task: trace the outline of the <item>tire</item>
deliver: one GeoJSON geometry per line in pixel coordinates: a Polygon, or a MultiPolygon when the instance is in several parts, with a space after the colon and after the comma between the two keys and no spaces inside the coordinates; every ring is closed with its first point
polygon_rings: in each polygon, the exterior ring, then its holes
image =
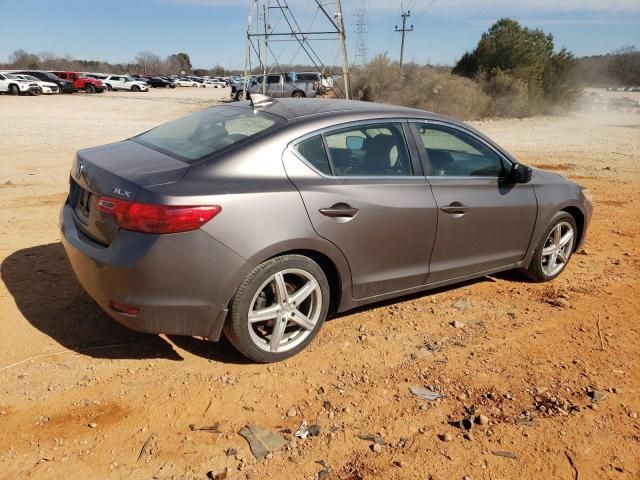
{"type": "Polygon", "coordinates": [[[235,95],[235,100],[238,101],[242,101],[244,99],[244,95],[243,91],[237,91],[235,95]]]}
{"type": "Polygon", "coordinates": [[[32,96],[38,96],[42,94],[42,90],[41,88],[37,88],[33,90],[31,90],[29,91],[29,95],[32,96]]]}
{"type": "Polygon", "coordinates": [[[197,83],[193,83],[192,86],[193,87],[197,87],[198,86],[197,83]]]}
{"type": "Polygon", "coordinates": [[[299,91],[295,91],[292,95],[292,98],[305,98],[305,94],[303,92],[299,91]]]}
{"type": "Polygon", "coordinates": [[[85,92],[88,94],[94,94],[96,91],[95,87],[91,84],[86,84],[85,87],[85,92]]]}
{"type": "Polygon", "coordinates": [[[554,216],[548,226],[542,234],[539,240],[528,268],[524,269],[523,272],[527,277],[536,282],[546,282],[554,279],[562,273],[569,262],[575,249],[578,231],[574,217],[567,212],[561,211],[554,216]]]}
{"type": "Polygon", "coordinates": [[[261,363],[277,362],[291,357],[306,348],[316,336],[326,318],[330,300],[330,292],[327,278],[318,264],[310,258],[299,255],[283,255],[266,261],[255,268],[244,280],[239,287],[232,301],[228,319],[224,327],[225,336],[236,349],[250,360],[261,363]],[[279,340],[272,340],[276,326],[278,326],[279,340]],[[250,312],[254,312],[254,321],[249,321],[250,312]],[[264,311],[263,315],[255,315],[259,311],[264,311]]]}
{"type": "Polygon", "coordinates": [[[18,95],[20,94],[20,90],[18,86],[14,84],[10,84],[9,87],[8,91],[9,95],[18,95]]]}
{"type": "Polygon", "coordinates": [[[132,92],[138,92],[140,91],[140,87],[137,85],[133,85],[131,89],[132,92]]]}
{"type": "Polygon", "coordinates": [[[110,84],[106,84],[107,91],[111,92],[112,90],[113,92],[113,89],[110,84]]]}

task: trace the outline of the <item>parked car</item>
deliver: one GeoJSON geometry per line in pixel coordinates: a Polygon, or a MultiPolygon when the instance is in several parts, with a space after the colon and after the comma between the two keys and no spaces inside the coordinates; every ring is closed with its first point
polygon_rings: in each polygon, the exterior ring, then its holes
{"type": "Polygon", "coordinates": [[[199,83],[194,80],[183,78],[177,78],[179,79],[174,79],[174,84],[175,82],[176,86],[183,87],[195,87],[199,86],[199,83]]]}
{"type": "Polygon", "coordinates": [[[101,93],[105,90],[101,80],[96,79],[77,72],[61,71],[52,71],[52,73],[60,78],[73,82],[73,85],[76,91],[83,91],[90,94],[95,93],[101,93]]]}
{"type": "Polygon", "coordinates": [[[39,95],[42,91],[40,86],[36,82],[23,79],[13,73],[0,72],[0,92],[5,92],[11,95],[27,94],[34,95],[39,95]]]}
{"type": "Polygon", "coordinates": [[[318,92],[323,92],[334,88],[337,77],[329,76],[322,74],[318,72],[293,72],[290,74],[295,81],[307,81],[316,82],[318,92]]]}
{"type": "Polygon", "coordinates": [[[556,174],[526,167],[491,140],[465,124],[443,116],[409,108],[345,100],[275,99],[253,94],[253,101],[201,110],[121,142],[79,151],[72,165],[70,192],[61,212],[62,242],[74,271],[83,287],[109,315],[132,329],[146,332],[200,336],[216,342],[223,333],[240,352],[256,362],[284,360],[305,348],[317,334],[327,316],[356,307],[512,269],[519,269],[534,281],[552,281],[566,268],[574,251],[584,242],[592,211],[590,191],[556,174]]]}
{"type": "Polygon", "coordinates": [[[52,82],[44,81],[38,79],[30,75],[24,74],[14,74],[18,77],[29,82],[36,83],[40,87],[41,93],[46,94],[55,94],[59,93],[59,89],[58,85],[52,82]]]}
{"type": "Polygon", "coordinates": [[[124,75],[109,75],[104,81],[106,86],[109,91],[118,90],[127,90],[135,92],[145,91],[149,91],[149,87],[147,83],[141,81],[131,77],[124,75]]]}
{"type": "MultiPolygon", "coordinates": [[[[266,78],[266,86],[263,90],[263,76],[252,77],[248,82],[247,88],[248,98],[253,93],[264,94],[273,98],[283,98],[288,97],[299,98],[303,98],[307,97],[312,98],[316,96],[318,88],[317,82],[313,81],[297,81],[289,74],[269,74],[266,78]]],[[[230,95],[233,100],[239,100],[243,99],[243,85],[238,83],[232,84],[230,95]]]]}
{"type": "Polygon", "coordinates": [[[202,83],[201,87],[212,88],[226,88],[227,85],[226,82],[220,80],[210,79],[211,80],[206,80],[202,83]]]}
{"type": "Polygon", "coordinates": [[[159,77],[146,77],[147,82],[150,87],[159,88],[176,88],[176,86],[175,82],[170,82],[159,77]]]}
{"type": "Polygon", "coordinates": [[[15,71],[14,74],[25,74],[30,75],[43,81],[55,83],[59,87],[60,93],[73,93],[76,91],[73,82],[66,80],[60,78],[52,73],[44,71],[32,70],[22,70],[20,71],[15,71]]]}

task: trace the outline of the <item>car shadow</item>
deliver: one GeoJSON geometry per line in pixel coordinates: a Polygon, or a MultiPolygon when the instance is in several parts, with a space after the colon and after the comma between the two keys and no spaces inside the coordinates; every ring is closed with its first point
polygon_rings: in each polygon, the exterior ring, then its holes
{"type": "Polygon", "coordinates": [[[23,317],[37,329],[70,350],[96,358],[113,359],[140,359],[161,358],[179,361],[183,359],[166,340],[158,336],[136,332],[122,326],[105,314],[95,302],[88,296],[77,282],[60,243],[53,243],[16,251],[4,260],[0,268],[1,277],[23,317]]]}

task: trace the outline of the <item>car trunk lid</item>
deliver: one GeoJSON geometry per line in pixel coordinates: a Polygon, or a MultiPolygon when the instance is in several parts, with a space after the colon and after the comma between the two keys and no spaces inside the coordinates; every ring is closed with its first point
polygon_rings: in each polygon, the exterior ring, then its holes
{"type": "Polygon", "coordinates": [[[115,237],[119,228],[114,218],[99,211],[96,207],[99,197],[104,196],[133,201],[142,188],[172,183],[182,178],[190,166],[177,159],[132,141],[128,140],[108,145],[79,151],[73,164],[70,174],[70,186],[69,201],[77,227],[91,240],[105,246],[110,244],[115,237]]]}

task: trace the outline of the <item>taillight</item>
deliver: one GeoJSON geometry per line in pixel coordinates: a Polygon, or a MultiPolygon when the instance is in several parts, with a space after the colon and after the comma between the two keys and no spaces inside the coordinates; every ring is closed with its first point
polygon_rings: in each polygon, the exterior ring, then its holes
{"type": "Polygon", "coordinates": [[[113,217],[120,228],[134,231],[159,234],[184,232],[198,229],[222,211],[222,207],[216,205],[200,206],[178,206],[149,204],[134,202],[103,196],[98,199],[97,209],[102,212],[113,217]]]}

